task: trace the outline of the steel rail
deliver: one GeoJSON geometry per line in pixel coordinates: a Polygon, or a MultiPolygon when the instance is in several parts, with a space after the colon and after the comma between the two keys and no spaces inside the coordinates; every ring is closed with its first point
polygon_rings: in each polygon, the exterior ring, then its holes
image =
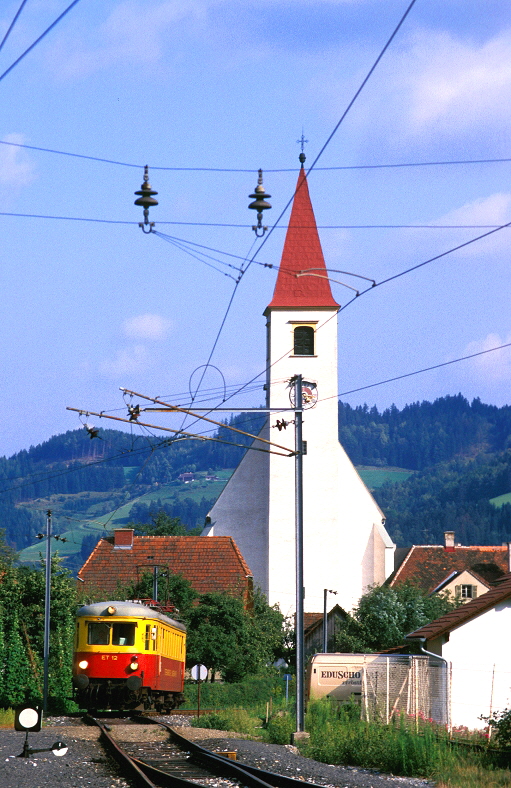
{"type": "MultiPolygon", "coordinates": [[[[304,788],[304,786],[313,786],[317,788],[315,784],[267,771],[238,762],[234,763],[221,754],[212,752],[193,741],[189,740],[177,732],[170,724],[151,719],[150,722],[163,726],[171,735],[178,745],[189,751],[195,760],[204,764],[211,768],[210,764],[216,763],[217,768],[224,770],[224,766],[230,771],[230,775],[250,786],[272,786],[272,788],[304,788]],[[253,784],[247,780],[256,780],[253,784]]],[[[143,719],[134,717],[132,719],[143,719]]],[[[146,723],[148,720],[143,718],[146,723]]]]}
{"type": "Polygon", "coordinates": [[[130,775],[129,776],[139,788],[157,788],[156,784],[146,775],[129,755],[123,751],[123,750],[108,733],[104,725],[92,716],[87,714],[82,717],[87,724],[97,726],[100,730],[100,740],[103,745],[116,761],[124,772],[130,775]]]}

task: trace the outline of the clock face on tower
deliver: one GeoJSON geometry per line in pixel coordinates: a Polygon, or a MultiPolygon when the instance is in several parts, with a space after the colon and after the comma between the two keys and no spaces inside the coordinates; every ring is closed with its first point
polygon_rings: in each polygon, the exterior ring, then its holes
{"type": "MultiPolygon", "coordinates": [[[[302,408],[307,409],[315,406],[318,398],[317,383],[303,380],[302,383],[302,408]]],[[[295,399],[295,388],[294,384],[291,384],[290,389],[290,393],[289,395],[291,404],[294,408],[296,406],[295,399]]]]}

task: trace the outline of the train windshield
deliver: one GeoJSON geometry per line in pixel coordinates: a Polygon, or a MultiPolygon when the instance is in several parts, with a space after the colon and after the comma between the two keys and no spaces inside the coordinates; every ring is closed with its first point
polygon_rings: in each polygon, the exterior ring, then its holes
{"type": "Polygon", "coordinates": [[[102,622],[89,622],[88,627],[88,636],[87,643],[90,645],[109,645],[110,641],[110,625],[102,622]]]}
{"type": "Polygon", "coordinates": [[[88,637],[87,641],[89,645],[106,645],[127,646],[133,646],[135,643],[135,633],[136,623],[119,623],[89,622],[88,627],[88,637]],[[112,631],[112,638],[109,637],[112,631]]]}
{"type": "Polygon", "coordinates": [[[135,623],[114,623],[113,627],[112,644],[120,646],[133,646],[135,642],[135,623]]]}

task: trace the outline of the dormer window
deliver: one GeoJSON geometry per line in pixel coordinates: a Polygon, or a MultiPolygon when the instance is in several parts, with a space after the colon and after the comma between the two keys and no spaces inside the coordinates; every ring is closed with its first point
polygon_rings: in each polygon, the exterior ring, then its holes
{"type": "Polygon", "coordinates": [[[310,356],[314,355],[314,327],[303,325],[299,325],[294,330],[294,355],[299,356],[310,356]]]}

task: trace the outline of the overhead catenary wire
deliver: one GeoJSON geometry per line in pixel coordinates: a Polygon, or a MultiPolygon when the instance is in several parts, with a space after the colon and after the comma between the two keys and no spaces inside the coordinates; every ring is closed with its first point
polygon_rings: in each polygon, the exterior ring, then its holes
{"type": "MultiPolygon", "coordinates": [[[[319,331],[342,311],[349,307],[362,296],[373,291],[378,287],[399,278],[465,247],[483,239],[503,229],[511,227],[511,222],[509,222],[454,247],[406,269],[400,272],[370,286],[353,297],[315,329],[319,331]]],[[[268,373],[270,369],[292,352],[291,346],[286,352],[273,362],[267,366],[255,376],[250,379],[245,385],[248,386],[263,375],[268,373]]],[[[228,399],[238,395],[244,390],[244,385],[230,395],[228,399]]]]}
{"type": "MultiPolygon", "coordinates": [[[[308,174],[313,169],[324,152],[370,78],[416,2],[416,0],[411,0],[406,10],[370,69],[331,133],[315,158],[311,166],[308,170],[308,174]]],[[[241,272],[235,286],[223,320],[213,346],[208,362],[210,361],[219,339],[228,314],[240,283],[242,279],[270,237],[296,196],[297,190],[296,188],[292,195],[279,215],[275,223],[265,235],[258,247],[241,272]]]]}
{"type": "Polygon", "coordinates": [[[27,55],[42,41],[45,37],[67,14],[80,0],[74,0],[70,4],[59,16],[14,62],[0,75],[0,81],[4,79],[21,61],[27,55]]]}
{"type": "MultiPolygon", "coordinates": [[[[319,166],[313,168],[317,171],[335,171],[373,169],[414,168],[419,167],[446,166],[481,164],[510,163],[511,157],[496,158],[463,159],[447,160],[366,164],[319,166]]],[[[60,150],[10,141],[0,140],[0,144],[58,155],[76,158],[130,168],[143,169],[144,164],[127,162],[101,157],[60,150]]],[[[239,173],[256,174],[258,168],[239,168],[183,166],[160,166],[151,164],[149,169],[158,171],[183,172],[239,173]]],[[[265,168],[265,173],[275,173],[296,172],[297,167],[287,167],[283,168],[265,168]]]]}
{"type": "Polygon", "coordinates": [[[449,361],[438,363],[434,365],[407,373],[392,377],[375,383],[369,384],[345,391],[331,397],[322,398],[317,401],[323,401],[328,399],[337,398],[372,388],[427,372],[431,371],[490,353],[505,349],[511,347],[511,343],[506,343],[501,345],[461,357],[449,361]]]}
{"type": "Polygon", "coordinates": [[[0,51],[4,45],[16,23],[27,1],[28,0],[22,0],[21,4],[18,9],[16,13],[1,42],[0,43],[0,51]]]}
{"type": "MultiPolygon", "coordinates": [[[[395,224],[364,224],[316,225],[316,229],[427,229],[488,229],[501,228],[499,224],[395,224]]],[[[139,226],[139,222],[132,220],[119,220],[88,217],[80,217],[0,211],[0,216],[19,218],[26,218],[111,224],[139,226]]],[[[249,229],[253,226],[249,224],[208,222],[171,221],[159,220],[157,225],[230,228],[249,229]]],[[[255,259],[251,262],[271,268],[276,268],[277,266],[262,263],[255,259]]],[[[286,230],[287,228],[283,226],[274,226],[274,230],[286,230]]],[[[157,231],[151,234],[162,236],[166,235],[157,231]]],[[[299,229],[307,229],[307,226],[296,225],[299,229]]],[[[243,259],[247,259],[240,255],[231,255],[243,259]]],[[[222,254],[231,254],[230,253],[218,251],[222,254]]]]}
{"type": "MultiPolygon", "coordinates": [[[[307,176],[316,167],[317,163],[332,140],[351,109],[365,87],[392,42],[415,4],[416,0],[412,0],[409,4],[401,18],[360,85],[345,109],[337,123],[311,164],[307,171],[307,176]]],[[[284,215],[294,200],[298,190],[304,182],[302,180],[282,210],[274,224],[265,235],[247,266],[247,270],[253,261],[267,242],[284,215]]]]}

